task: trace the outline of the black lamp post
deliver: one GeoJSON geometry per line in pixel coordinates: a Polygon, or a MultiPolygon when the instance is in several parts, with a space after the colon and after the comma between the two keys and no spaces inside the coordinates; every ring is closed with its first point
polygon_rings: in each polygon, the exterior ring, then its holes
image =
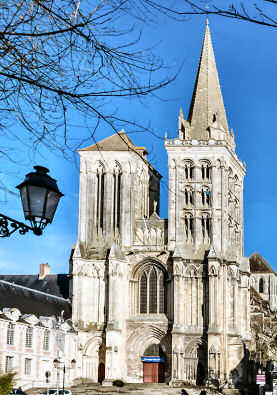
{"type": "Polygon", "coordinates": [[[46,168],[41,166],[36,166],[33,168],[37,171],[27,174],[25,180],[16,187],[20,190],[21,197],[25,219],[30,221],[31,225],[30,226],[6,216],[0,213],[0,237],[8,237],[13,233],[18,230],[21,235],[23,235],[29,231],[31,231],[36,235],[41,235],[44,228],[52,221],[60,199],[63,195],[59,190],[55,179],[51,178],[47,173],[50,171],[46,168]]]}

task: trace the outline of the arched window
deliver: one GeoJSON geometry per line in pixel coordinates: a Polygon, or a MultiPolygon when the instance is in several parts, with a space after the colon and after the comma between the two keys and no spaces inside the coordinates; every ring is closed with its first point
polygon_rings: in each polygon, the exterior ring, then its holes
{"type": "Polygon", "coordinates": [[[148,217],[149,213],[149,180],[144,169],[141,172],[139,180],[140,195],[139,199],[139,203],[140,211],[139,209],[140,218],[148,217]]]}
{"type": "Polygon", "coordinates": [[[147,274],[144,272],[143,272],[140,278],[140,314],[147,313],[147,274]]]}
{"type": "Polygon", "coordinates": [[[185,161],[183,165],[184,169],[184,177],[186,180],[190,180],[193,179],[193,163],[190,161],[185,161]]]}
{"type": "Polygon", "coordinates": [[[164,353],[160,345],[156,344],[151,344],[153,345],[148,346],[146,350],[144,352],[143,356],[164,356],[164,353]]]}
{"type": "Polygon", "coordinates": [[[188,206],[192,206],[193,204],[193,193],[192,188],[188,187],[186,187],[185,190],[184,194],[185,200],[185,205],[188,206]]]}
{"type": "Polygon", "coordinates": [[[205,243],[209,243],[210,242],[211,230],[211,219],[209,215],[207,214],[203,214],[201,220],[202,232],[203,240],[205,243]]]}
{"type": "Polygon", "coordinates": [[[260,293],[264,293],[264,282],[263,278],[260,278],[259,283],[259,291],[260,293]]]}
{"type": "Polygon", "coordinates": [[[14,345],[14,338],[15,328],[15,324],[11,323],[8,324],[7,333],[7,339],[6,344],[9,345],[14,345]]]}
{"type": "Polygon", "coordinates": [[[210,165],[207,161],[203,161],[201,165],[201,174],[202,180],[210,180],[211,176],[211,172],[210,165]]]}
{"type": "Polygon", "coordinates": [[[105,190],[105,173],[104,168],[100,163],[97,170],[97,201],[96,214],[96,218],[97,228],[99,229],[103,229],[104,210],[105,190]]]}
{"type": "Polygon", "coordinates": [[[192,243],[194,238],[194,220],[192,214],[188,213],[189,214],[185,214],[184,220],[185,230],[185,238],[187,242],[192,243]]]}
{"type": "Polygon", "coordinates": [[[157,313],[157,301],[158,297],[157,292],[157,274],[155,269],[153,269],[150,271],[149,282],[149,312],[150,314],[154,314],[157,313]]]}
{"type": "Polygon", "coordinates": [[[209,188],[205,187],[203,189],[202,187],[201,194],[202,205],[205,206],[210,206],[211,204],[211,194],[209,188]]]}
{"type": "Polygon", "coordinates": [[[140,301],[139,308],[139,314],[160,314],[165,312],[165,287],[164,274],[162,270],[155,266],[151,265],[146,267],[141,274],[139,280],[140,295],[139,297],[140,301]]]}
{"type": "Polygon", "coordinates": [[[120,221],[121,201],[121,169],[120,167],[117,163],[114,170],[113,180],[114,178],[114,183],[113,210],[113,222],[114,230],[120,228],[120,221]]]}

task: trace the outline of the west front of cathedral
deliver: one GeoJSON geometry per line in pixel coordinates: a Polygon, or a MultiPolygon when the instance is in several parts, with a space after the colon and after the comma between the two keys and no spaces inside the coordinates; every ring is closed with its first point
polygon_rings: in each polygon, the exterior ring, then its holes
{"type": "MultiPolygon", "coordinates": [[[[80,176],[79,234],[71,265],[72,318],[77,326],[83,357],[83,376],[106,384],[119,378],[128,383],[141,382],[190,383],[203,384],[212,379],[221,382],[237,383],[246,381],[247,361],[245,355],[250,346],[250,274],[249,259],[243,256],[243,184],[246,168],[236,154],[233,132],[228,127],[215,61],[209,28],[207,24],[190,110],[186,121],[180,109],[178,132],[173,140],[165,138],[165,146],[168,156],[169,181],[168,192],[168,220],[159,217],[160,175],[147,160],[147,150],[134,144],[124,131],[116,134],[94,145],[79,151],[81,159],[80,176]]],[[[266,284],[270,288],[270,307],[276,311],[276,275],[266,284]]]]}
{"type": "Polygon", "coordinates": [[[270,364],[277,364],[277,275],[267,262],[256,252],[249,257],[243,255],[243,185],[246,168],[236,154],[233,130],[229,130],[219,82],[208,22],[187,120],[181,109],[174,139],[165,138],[165,147],[168,157],[168,219],[159,218],[161,176],[147,159],[147,150],[143,147],[137,147],[123,130],[89,147],[79,150],[80,159],[79,223],[78,239],[70,257],[69,274],[50,274],[49,264],[41,264],[39,275],[0,275],[0,369],[7,373],[14,368],[18,373],[18,384],[24,388],[49,386],[55,388],[58,371],[52,363],[56,358],[67,367],[74,358],[77,366],[64,376],[66,387],[81,382],[111,385],[114,380],[121,380],[125,383],[166,383],[172,386],[195,385],[213,385],[217,388],[256,388],[255,376],[259,369],[269,369],[270,364]],[[45,372],[51,372],[49,385],[45,381],[45,372]]]}

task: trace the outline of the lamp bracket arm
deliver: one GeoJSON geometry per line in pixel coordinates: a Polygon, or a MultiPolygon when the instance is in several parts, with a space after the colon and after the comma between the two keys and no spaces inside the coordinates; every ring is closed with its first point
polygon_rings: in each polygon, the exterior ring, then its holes
{"type": "Polygon", "coordinates": [[[34,229],[27,225],[23,223],[4,215],[5,214],[0,213],[0,237],[8,237],[12,234],[17,231],[22,235],[26,234],[29,230],[30,231],[34,232],[34,229]]]}

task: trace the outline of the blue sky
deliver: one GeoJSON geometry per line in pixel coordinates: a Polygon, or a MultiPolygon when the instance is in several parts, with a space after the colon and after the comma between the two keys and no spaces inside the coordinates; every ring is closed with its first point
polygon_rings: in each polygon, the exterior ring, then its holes
{"type": "MultiPolygon", "coordinates": [[[[210,27],[217,65],[229,126],[234,128],[237,154],[241,160],[246,162],[247,170],[244,187],[244,227],[245,257],[257,250],[277,271],[277,251],[275,247],[277,230],[276,200],[277,192],[276,149],[277,135],[276,131],[277,119],[277,60],[276,41],[277,29],[270,28],[218,17],[210,17],[210,27]]],[[[77,241],[78,221],[78,193],[79,183],[78,166],[72,161],[67,161],[44,151],[35,158],[29,156],[22,146],[15,146],[19,156],[22,160],[18,166],[16,173],[3,175],[10,188],[14,188],[37,163],[50,168],[50,174],[58,180],[58,184],[65,197],[61,200],[53,224],[47,227],[42,237],[29,234],[24,236],[14,235],[10,238],[0,239],[0,273],[37,273],[40,262],[48,262],[53,273],[67,272],[71,245],[77,241]]],[[[155,49],[173,69],[166,72],[170,73],[182,64],[182,68],[176,80],[170,85],[160,91],[157,98],[151,97],[140,103],[133,100],[123,100],[120,108],[121,114],[128,114],[128,118],[151,124],[154,132],[163,137],[166,132],[170,138],[177,136],[179,107],[183,107],[185,117],[188,111],[199,59],[206,21],[204,16],[194,16],[181,23],[162,17],[158,25],[144,27],[142,44],[146,47],[158,42],[155,49]]],[[[167,191],[166,187],[167,169],[167,159],[163,140],[152,135],[143,133],[133,133],[129,135],[138,146],[145,146],[150,152],[149,160],[165,178],[161,186],[161,217],[167,217],[167,191]]],[[[7,202],[1,202],[1,212],[23,221],[23,216],[20,199],[9,195],[7,202]]],[[[102,127],[95,136],[98,141],[113,133],[108,127],[102,127]]]]}

